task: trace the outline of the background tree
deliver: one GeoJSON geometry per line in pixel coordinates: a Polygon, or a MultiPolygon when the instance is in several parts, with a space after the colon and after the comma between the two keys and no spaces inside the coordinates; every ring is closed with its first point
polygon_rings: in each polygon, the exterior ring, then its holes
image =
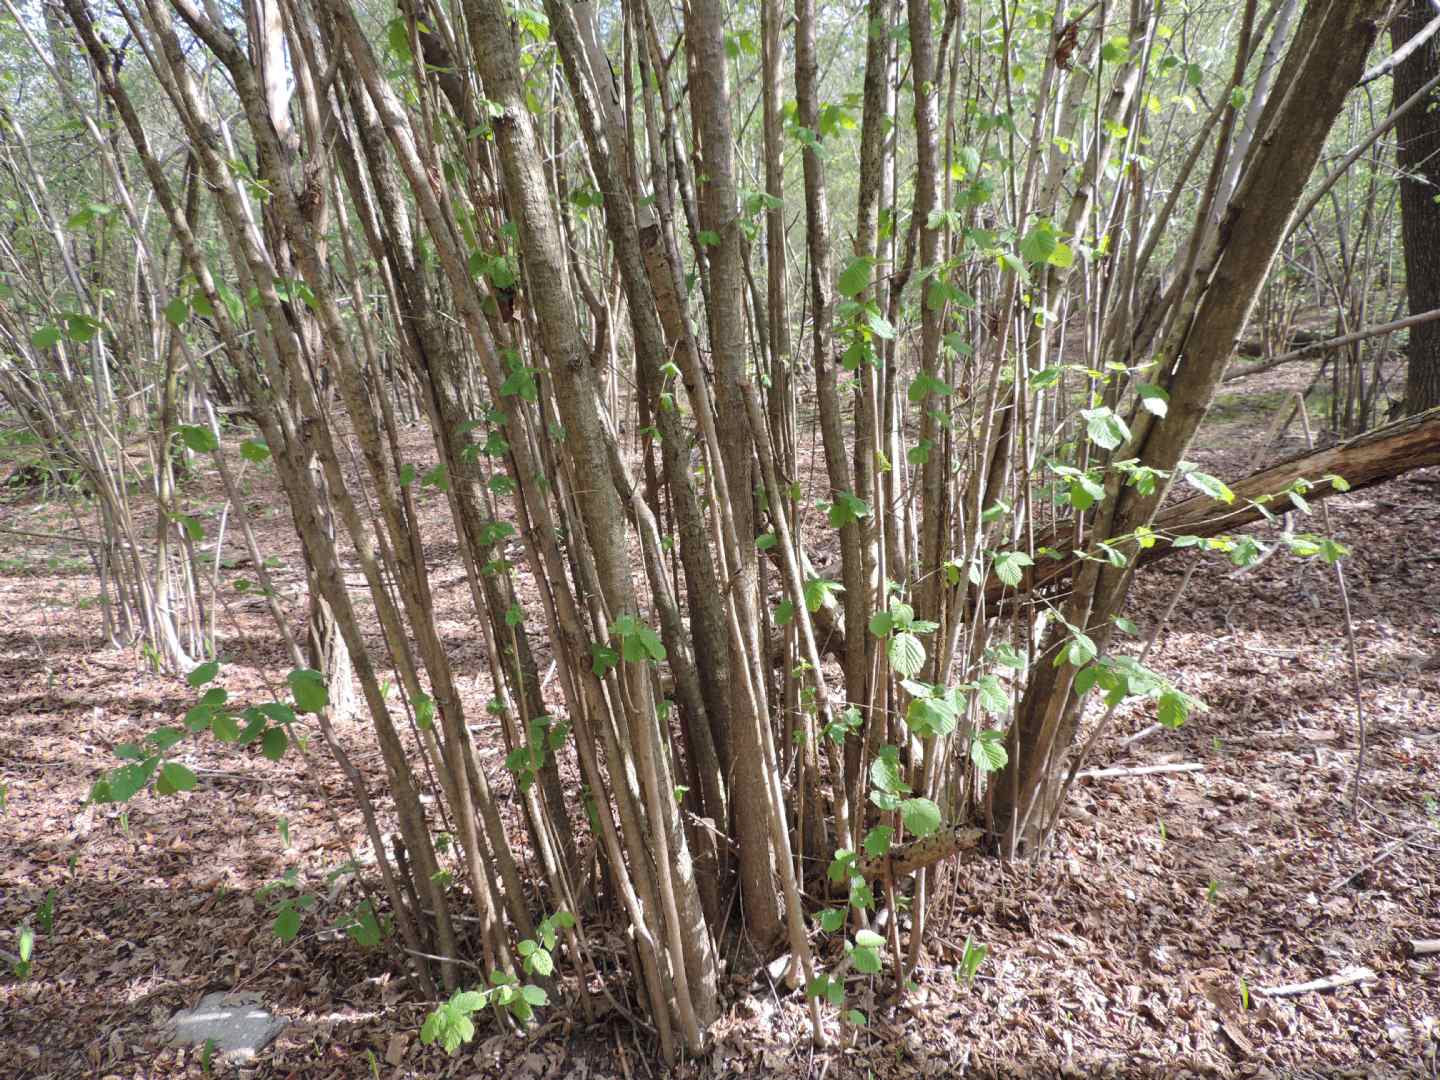
{"type": "MultiPolygon", "coordinates": [[[[1396,155],[1400,171],[1399,190],[1407,294],[1412,315],[1440,308],[1440,100],[1433,95],[1398,121],[1396,155]]],[[[1429,0],[1407,0],[1391,25],[1391,41],[1397,53],[1423,32],[1429,34],[1424,43],[1393,67],[1393,100],[1399,104],[1418,92],[1440,71],[1440,35],[1435,35],[1433,24],[1440,19],[1440,7],[1429,0]]],[[[1411,414],[1440,405],[1440,323],[1426,323],[1409,331],[1408,364],[1404,406],[1411,414]]]]}

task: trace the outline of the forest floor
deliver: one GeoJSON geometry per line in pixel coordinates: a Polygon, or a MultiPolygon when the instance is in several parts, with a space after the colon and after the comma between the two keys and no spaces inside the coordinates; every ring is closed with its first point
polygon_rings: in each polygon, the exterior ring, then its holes
{"type": "MultiPolygon", "coordinates": [[[[1125,743],[1154,722],[1139,706],[1120,713],[1093,766],[1194,765],[1190,771],[1080,780],[1049,856],[1017,866],[983,860],[947,867],[913,991],[894,1001],[858,982],[851,988],[871,1020],[846,1049],[811,1049],[803,998],[734,963],[711,1052],[676,1071],[684,1077],[1161,1076],[1440,1076],[1440,957],[1410,958],[1406,942],[1440,934],[1440,673],[1419,667],[1440,649],[1440,469],[1330,500],[1334,534],[1354,551],[1346,563],[1366,738],[1357,814],[1350,813],[1360,749],[1346,624],[1333,568],[1280,554],[1243,573],[1217,555],[1203,560],[1149,662],[1210,707],[1184,727],[1125,743]],[[1362,968],[1374,976],[1330,990],[1272,997],[1269,990],[1362,968]],[[972,982],[957,975],[966,938],[988,949],[972,982]]],[[[206,737],[184,748],[200,784],[177,798],[142,795],[126,807],[85,805],[91,783],[116,761],[113,748],[177,719],[196,697],[181,679],[151,674],[139,656],[103,644],[96,582],[83,547],[0,532],[0,949],[15,952],[13,929],[28,920],[37,930],[33,972],[23,981],[0,969],[0,1078],[154,1078],[204,1075],[201,1052],[164,1044],[163,1021],[212,990],[252,990],[289,1025],[242,1077],[480,1077],[636,1079],[661,1075],[652,1044],[613,1013],[585,1021],[564,986],[527,1039],[487,1026],[454,1058],[417,1040],[426,1010],[386,951],[364,951],[331,928],[357,901],[351,879],[326,880],[355,850],[365,863],[365,837],[339,771],[319,748],[274,762],[206,737]],[[317,900],[289,945],[273,936],[271,904],[292,892],[257,893],[290,871],[317,900]]],[[[1208,471],[1231,480],[1299,446],[1262,447],[1291,370],[1225,392],[1195,458],[1208,471]]],[[[222,683],[238,701],[274,699],[288,667],[258,600],[227,588],[239,567],[221,573],[222,683]]],[[[428,550],[442,629],[465,685],[469,716],[483,716],[489,680],[454,546],[436,538],[428,550]]],[[[251,503],[293,602],[302,583],[287,514],[261,481],[251,503]]],[[[0,528],[74,534],[66,504],[10,491],[0,503],[0,528]]],[[[1142,571],[1130,612],[1145,635],[1185,575],[1182,556],[1142,571]]],[[[341,726],[340,738],[372,780],[382,775],[378,752],[359,721],[341,726]]],[[[481,743],[498,791],[514,799],[489,718],[481,743]]],[[[618,933],[593,920],[598,955],[624,955],[618,933]]],[[[220,506],[202,486],[194,505],[220,506]]],[[[525,835],[509,800],[516,845],[525,835]]]]}

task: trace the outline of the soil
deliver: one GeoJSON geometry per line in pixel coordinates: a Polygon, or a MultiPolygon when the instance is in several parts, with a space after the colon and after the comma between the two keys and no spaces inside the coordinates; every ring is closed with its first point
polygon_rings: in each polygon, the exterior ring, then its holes
{"type": "MultiPolygon", "coordinates": [[[[1327,502],[1332,518],[1305,524],[1347,544],[1348,628],[1334,568],[1280,554],[1243,573],[1217,555],[1201,562],[1149,662],[1210,707],[1179,730],[1154,730],[1146,708],[1123,709],[1089,764],[1103,767],[1192,766],[1180,771],[1079,779],[1051,851],[1039,861],[1008,865],[987,859],[946,866],[913,990],[897,998],[856,978],[849,991],[870,1020],[845,1049],[812,1049],[803,999],[733,958],[725,1011],[709,1054],[676,1070],[683,1077],[1160,1076],[1440,1076],[1440,956],[1410,958],[1407,942],[1440,937],[1440,676],[1421,664],[1440,650],[1440,469],[1327,502]],[[1340,987],[1280,995],[1266,992],[1364,968],[1371,974],[1340,987]],[[987,950],[972,980],[960,971],[966,940],[987,950]],[[1359,668],[1359,719],[1351,663],[1351,627],[1359,668]]],[[[563,979],[531,1034],[504,1033],[482,1015],[476,1038],[452,1058],[416,1037],[428,1010],[389,951],[363,949],[332,927],[361,899],[352,876],[326,876],[367,849],[358,814],[337,768],[318,745],[275,761],[207,738],[188,741],[183,759],[200,777],[195,790],[169,799],[144,794],[125,807],[85,804],[91,783],[115,762],[114,747],[178,719],[197,694],[179,678],[151,673],[140,655],[105,644],[87,549],[67,541],[0,532],[0,784],[0,950],[16,953],[14,929],[27,921],[36,931],[33,972],[24,980],[0,973],[0,1078],[200,1077],[208,1067],[199,1049],[166,1046],[162,1023],[212,990],[251,991],[290,1023],[275,1043],[237,1075],[252,1077],[644,1078],[661,1074],[654,1042],[612,1010],[587,1021],[563,979]],[[290,871],[315,900],[290,944],[273,935],[274,904],[296,891],[258,892],[290,871]]],[[[243,568],[221,572],[222,682],[234,700],[273,700],[288,668],[260,602],[226,586],[243,568]]],[[[1283,371],[1227,394],[1195,458],[1209,473],[1236,478],[1297,445],[1265,446],[1276,393],[1304,375],[1283,371]]],[[[483,716],[489,682],[460,567],[441,542],[430,549],[436,603],[474,716],[483,716]]],[[[302,583],[287,517],[261,481],[249,496],[298,625],[302,583]]],[[[68,505],[14,489],[0,494],[0,527],[36,534],[76,534],[68,505]]],[[[1130,613],[1146,635],[1186,574],[1180,556],[1141,572],[1130,613]]],[[[493,722],[479,735],[520,847],[525,837],[493,722]]],[[[624,940],[599,919],[590,924],[597,955],[614,957],[612,993],[626,1001],[624,940]]],[[[341,724],[344,745],[378,789],[379,755],[363,723],[341,724]]],[[[202,476],[191,496],[196,507],[221,506],[202,476]]],[[[438,522],[443,496],[425,495],[438,522]]]]}

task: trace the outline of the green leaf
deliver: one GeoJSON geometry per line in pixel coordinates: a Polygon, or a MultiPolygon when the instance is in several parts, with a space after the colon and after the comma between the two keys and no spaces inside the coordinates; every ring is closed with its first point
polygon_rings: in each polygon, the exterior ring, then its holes
{"type": "Polygon", "coordinates": [[[193,732],[198,732],[210,728],[216,711],[212,706],[198,705],[185,712],[184,723],[187,729],[193,732]]]}
{"type": "Polygon", "coordinates": [[[165,318],[174,326],[178,328],[184,325],[190,314],[190,306],[183,297],[178,295],[171,299],[164,309],[165,318]]]}
{"type": "Polygon", "coordinates": [[[913,677],[923,668],[926,658],[924,646],[917,637],[907,631],[895,635],[890,641],[888,648],[888,656],[892,668],[904,677],[913,677]]]}
{"type": "Polygon", "coordinates": [[[852,963],[855,969],[863,974],[878,974],[883,967],[878,953],[872,948],[857,946],[851,950],[852,963]]]}
{"type": "Polygon", "coordinates": [[[875,336],[884,340],[893,340],[896,336],[896,331],[894,327],[889,321],[876,311],[871,311],[866,321],[870,330],[875,336]]]}
{"type": "Polygon", "coordinates": [[[272,761],[278,761],[283,757],[289,742],[287,734],[283,728],[273,727],[266,730],[262,738],[261,749],[264,756],[272,761]]]}
{"type": "MultiPolygon", "coordinates": [[[[103,220],[115,212],[115,207],[102,203],[94,202],[88,204],[68,218],[65,226],[67,230],[74,231],[86,230],[97,219],[103,220]]],[[[81,125],[70,130],[80,130],[81,125]]]]}
{"type": "Polygon", "coordinates": [[[529,1005],[538,1007],[548,1004],[548,995],[543,988],[531,984],[527,984],[521,988],[520,992],[523,998],[529,1005]]]}
{"type": "Polygon", "coordinates": [[[46,349],[57,345],[61,339],[61,331],[55,326],[45,326],[34,332],[31,336],[31,344],[38,349],[46,349]]]}
{"type": "Polygon", "coordinates": [[[1114,450],[1130,438],[1130,432],[1126,423],[1107,406],[1094,409],[1082,410],[1081,414],[1087,422],[1087,434],[1090,440],[1105,449],[1114,450]]]}
{"type": "Polygon", "coordinates": [[[828,908],[819,912],[817,917],[822,929],[829,934],[838,931],[845,923],[847,916],[846,910],[842,908],[828,908]]]}
{"type": "Polygon", "coordinates": [[[1183,474],[1186,482],[1205,495],[1228,504],[1233,503],[1235,496],[1232,490],[1216,477],[1191,468],[1184,470],[1183,474]]]}
{"type": "Polygon", "coordinates": [[[934,802],[926,798],[910,798],[902,801],[900,805],[902,820],[906,829],[919,838],[930,836],[941,827],[941,812],[934,802]]]}
{"type": "Polygon", "coordinates": [[[1203,702],[1172,687],[1167,687],[1160,695],[1158,703],[1158,713],[1157,718],[1161,724],[1169,728],[1175,728],[1184,724],[1192,712],[1207,710],[1203,702]]]}
{"type": "Polygon", "coordinates": [[[997,552],[992,563],[992,569],[996,576],[1005,584],[1013,587],[1019,585],[1022,577],[1024,568],[1033,565],[1033,561],[1028,554],[1019,551],[997,552]]]}
{"type": "Polygon", "coordinates": [[[285,942],[293,940],[298,934],[301,920],[299,911],[294,907],[287,904],[278,914],[273,923],[272,929],[276,937],[285,942]]]}
{"type": "Polygon", "coordinates": [[[908,400],[913,404],[923,404],[928,397],[933,394],[943,397],[952,394],[954,389],[943,381],[924,372],[920,372],[911,383],[907,391],[908,400]]]}
{"type": "Polygon", "coordinates": [[[257,710],[277,724],[289,724],[295,722],[295,713],[288,705],[278,702],[272,702],[259,705],[257,710]]]}
{"type": "MultiPolygon", "coordinates": [[[[868,831],[862,843],[863,848],[870,857],[878,857],[884,854],[889,848],[892,841],[894,830],[891,826],[877,826],[868,831]]],[[[836,929],[845,922],[843,910],[836,926],[829,929],[836,929]]]]}
{"type": "Polygon", "coordinates": [[[817,612],[823,607],[833,605],[833,594],[843,591],[843,586],[836,582],[824,578],[810,577],[804,584],[804,598],[807,609],[812,613],[817,612]]]}
{"type": "Polygon", "coordinates": [[[1121,63],[1129,59],[1130,47],[1129,39],[1124,36],[1117,36],[1104,44],[1101,51],[1102,59],[1107,63],[1121,63]]]}
{"type": "Polygon", "coordinates": [[[897,749],[892,746],[884,746],[879,752],[872,762],[869,770],[872,784],[882,792],[892,795],[906,794],[910,790],[901,777],[901,768],[897,749]]]}
{"type": "Polygon", "coordinates": [[[1093,640],[1087,635],[1077,631],[1072,637],[1066,649],[1062,654],[1069,663],[1078,668],[1084,667],[1097,655],[1097,649],[1093,640]]]}
{"type": "Polygon", "coordinates": [[[1164,418],[1168,412],[1169,393],[1161,387],[1146,383],[1138,383],[1137,390],[1143,409],[1160,418],[1164,418]]]}
{"type": "Polygon", "coordinates": [[[973,941],[971,937],[967,935],[962,954],[960,967],[957,973],[957,980],[966,984],[972,983],[987,954],[987,946],[973,941]]]}
{"type": "Polygon", "coordinates": [[[209,427],[198,425],[179,425],[178,431],[183,442],[190,450],[201,453],[213,452],[219,449],[219,441],[209,427]]]}
{"type": "Polygon", "coordinates": [[[303,713],[320,713],[328,703],[328,693],[323,675],[319,672],[312,669],[296,669],[291,671],[287,677],[287,682],[293,693],[298,710],[303,713]]]}
{"type": "Polygon", "coordinates": [[[855,936],[855,943],[858,947],[874,949],[884,948],[885,943],[884,938],[874,931],[867,929],[860,929],[855,936]]]}
{"type": "Polygon", "coordinates": [[[193,771],[178,762],[167,762],[160,769],[160,780],[174,792],[192,790],[196,786],[197,778],[193,771]]]}
{"type": "Polygon", "coordinates": [[[119,802],[126,802],[142,789],[149,780],[158,763],[158,757],[153,756],[144,762],[124,766],[112,772],[108,777],[108,801],[119,802]]]}
{"type": "MultiPolygon", "coordinates": [[[[156,730],[147,737],[147,741],[153,744],[158,751],[162,753],[168,750],[186,737],[186,733],[179,729],[167,726],[156,730]]],[[[120,754],[118,747],[116,753],[120,754]]]]}
{"type": "Polygon", "coordinates": [[[1052,228],[1047,225],[1042,225],[1030,230],[1020,242],[1020,253],[1027,263],[1042,264],[1048,262],[1052,254],[1057,250],[1059,242],[1052,228]]]}
{"type": "Polygon", "coordinates": [[[189,539],[193,542],[198,542],[204,539],[205,533],[203,525],[192,516],[183,514],[171,514],[172,519],[182,527],[189,539]]]}
{"type": "Polygon", "coordinates": [[[246,439],[240,445],[240,455],[246,460],[255,464],[260,464],[270,457],[270,449],[264,441],[256,439],[246,439]]]}
{"type": "Polygon", "coordinates": [[[993,772],[1004,768],[1008,761],[1008,754],[1004,745],[1004,735],[998,731],[987,729],[977,732],[970,749],[971,760],[981,772],[993,772]]]}
{"type": "Polygon", "coordinates": [[[947,735],[956,728],[957,716],[952,705],[945,698],[926,697],[917,697],[910,701],[906,713],[906,723],[912,732],[923,738],[947,735]]]}
{"type": "Polygon", "coordinates": [[[1009,708],[1009,696],[999,678],[992,674],[985,674],[978,679],[976,686],[981,706],[986,712],[992,715],[1001,715],[1009,708]]]}
{"type": "Polygon", "coordinates": [[[196,667],[186,677],[187,683],[193,687],[200,687],[217,677],[219,669],[219,661],[211,660],[196,667]]]}
{"type": "Polygon", "coordinates": [[[827,518],[832,527],[840,528],[871,515],[871,508],[865,501],[848,492],[840,492],[836,496],[827,513],[827,518]]]}
{"type": "Polygon", "coordinates": [[[1066,372],[1063,367],[1046,367],[1030,374],[1030,390],[1047,390],[1056,385],[1060,382],[1060,376],[1066,372]]]}
{"type": "Polygon", "coordinates": [[[607,646],[591,642],[590,647],[592,658],[592,672],[599,678],[603,678],[607,672],[617,665],[620,659],[618,653],[607,646]]]}
{"type": "Polygon", "coordinates": [[[839,276],[836,289],[843,298],[852,299],[862,293],[869,285],[873,261],[867,257],[854,257],[839,276]]]}
{"type": "Polygon", "coordinates": [[[638,632],[638,636],[642,646],[651,658],[657,661],[666,659],[667,653],[660,636],[654,630],[647,626],[642,626],[638,632]]]}
{"type": "Polygon", "coordinates": [[[243,320],[245,313],[244,303],[240,296],[229,287],[222,284],[217,284],[216,289],[217,294],[225,306],[232,321],[239,323],[243,320]]]}

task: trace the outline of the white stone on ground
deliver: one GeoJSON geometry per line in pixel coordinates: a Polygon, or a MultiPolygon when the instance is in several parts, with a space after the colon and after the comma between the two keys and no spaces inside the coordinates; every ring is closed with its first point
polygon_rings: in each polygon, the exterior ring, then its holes
{"type": "Polygon", "coordinates": [[[195,1008],[181,1010],[172,1018],[173,1042],[203,1045],[212,1039],[215,1053],[252,1057],[270,1043],[286,1025],[285,1021],[277,1018],[260,1005],[261,997],[255,993],[218,991],[205,995],[195,1008]]]}

